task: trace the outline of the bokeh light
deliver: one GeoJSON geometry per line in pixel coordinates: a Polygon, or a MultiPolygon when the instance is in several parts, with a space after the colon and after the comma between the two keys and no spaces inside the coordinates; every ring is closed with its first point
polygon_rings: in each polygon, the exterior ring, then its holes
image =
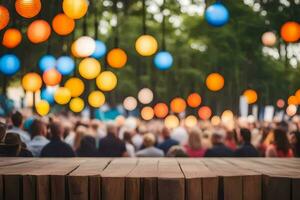
{"type": "Polygon", "coordinates": [[[36,44],[39,43],[45,42],[50,36],[51,32],[51,28],[49,24],[44,20],[35,20],[28,26],[27,35],[28,38],[31,42],[36,44]]]}
{"type": "Polygon", "coordinates": [[[140,90],[138,94],[138,99],[140,103],[144,104],[148,104],[152,102],[154,97],[152,90],[148,88],[144,88],[140,90]]]}
{"type": "Polygon", "coordinates": [[[63,75],[66,76],[64,75],[69,75],[74,71],[75,67],[75,62],[71,57],[67,56],[62,56],[57,59],[57,65],[56,67],[59,72],[63,75]]]}
{"type": "Polygon", "coordinates": [[[84,82],[80,79],[75,77],[71,77],[73,78],[68,79],[65,83],[64,87],[68,88],[70,90],[72,98],[73,97],[77,97],[81,95],[84,91],[85,87],[84,82]]]}
{"type": "Polygon", "coordinates": [[[261,39],[264,46],[272,47],[276,44],[277,40],[276,36],[274,32],[268,31],[270,32],[266,32],[263,34],[261,39]]]}
{"type": "Polygon", "coordinates": [[[203,106],[199,108],[198,113],[199,118],[203,120],[207,120],[211,117],[212,113],[212,111],[210,107],[206,106],[203,106]]]}
{"type": "Polygon", "coordinates": [[[283,24],[281,28],[281,35],[282,39],[286,42],[297,42],[300,38],[300,27],[299,23],[290,21],[283,24]]]}
{"type": "Polygon", "coordinates": [[[90,80],[96,78],[99,74],[101,70],[101,66],[99,61],[98,61],[94,58],[86,58],[82,60],[79,65],[79,74],[84,78],[90,80]]]}
{"type": "Polygon", "coordinates": [[[286,112],[288,116],[292,117],[293,116],[297,113],[297,106],[292,104],[290,105],[286,108],[286,112]]]}
{"type": "Polygon", "coordinates": [[[225,83],[223,76],[221,74],[217,73],[212,73],[208,75],[206,79],[206,85],[208,89],[215,92],[221,90],[224,86],[224,81],[225,83]]]}
{"type": "Polygon", "coordinates": [[[41,57],[38,64],[39,67],[42,72],[46,71],[52,68],[55,68],[56,64],[56,60],[54,56],[50,55],[45,55],[41,57]]]}
{"type": "Polygon", "coordinates": [[[221,118],[222,122],[225,124],[233,121],[234,120],[234,116],[233,112],[229,110],[226,110],[222,113],[221,118]]]}
{"type": "Polygon", "coordinates": [[[215,115],[215,117],[214,115],[211,119],[211,124],[214,126],[219,126],[221,122],[221,121],[220,117],[215,115]]]}
{"type": "Polygon", "coordinates": [[[1,18],[0,23],[0,30],[4,29],[8,24],[10,19],[10,15],[8,9],[4,6],[0,5],[0,20],[1,18]]]}
{"type": "Polygon", "coordinates": [[[115,49],[110,50],[107,55],[107,62],[110,67],[115,68],[122,68],[126,65],[127,61],[127,56],[126,52],[122,49],[118,48],[113,48],[115,49]]]}
{"type": "Polygon", "coordinates": [[[248,89],[243,92],[243,96],[245,96],[248,104],[252,104],[256,102],[258,98],[257,92],[255,90],[251,89],[248,89]]]}
{"type": "Polygon", "coordinates": [[[161,51],[157,53],[154,58],[154,64],[157,69],[162,70],[167,70],[172,67],[173,63],[173,58],[171,54],[169,52],[165,51],[161,51]]]}
{"type": "Polygon", "coordinates": [[[21,32],[18,29],[12,28],[8,29],[7,29],[4,34],[2,41],[2,43],[5,47],[10,48],[14,48],[18,46],[21,42],[22,40],[22,36],[21,32]]]}
{"type": "Polygon", "coordinates": [[[154,115],[154,111],[151,107],[147,106],[148,107],[144,107],[141,111],[141,118],[144,120],[148,121],[152,119],[153,119],[154,115]]]}
{"type": "Polygon", "coordinates": [[[190,115],[186,117],[184,121],[185,126],[189,128],[192,128],[196,126],[198,121],[196,117],[192,115],[190,115]]]}
{"type": "Polygon", "coordinates": [[[53,104],[55,102],[54,98],[55,88],[53,87],[48,87],[44,88],[41,92],[41,98],[42,100],[46,100],[49,104],[53,104]]]}
{"type": "Polygon", "coordinates": [[[201,105],[202,100],[201,96],[197,93],[193,93],[189,95],[187,99],[187,103],[190,107],[195,108],[196,108],[201,105]]]}
{"type": "Polygon", "coordinates": [[[44,116],[48,114],[50,110],[50,106],[48,102],[44,100],[40,100],[40,101],[36,103],[35,108],[38,114],[42,116],[44,116]]]}
{"type": "Polygon", "coordinates": [[[15,3],[15,7],[18,14],[25,18],[31,18],[36,16],[41,10],[41,1],[39,0],[16,0],[15,3]]]}
{"type": "Polygon", "coordinates": [[[32,72],[25,74],[22,79],[22,86],[26,91],[35,92],[39,90],[42,86],[42,79],[40,75],[36,73],[32,72]]]}
{"type": "Polygon", "coordinates": [[[53,86],[57,85],[61,82],[62,78],[62,75],[54,68],[52,68],[48,70],[43,73],[43,79],[44,83],[48,86],[53,86]]]}
{"type": "Polygon", "coordinates": [[[135,110],[137,106],[137,102],[136,98],[135,98],[131,96],[127,97],[126,97],[123,102],[123,106],[126,110],[131,111],[135,110]]]}
{"type": "Polygon", "coordinates": [[[69,17],[73,19],[79,19],[81,18],[87,13],[89,4],[87,0],[63,0],[63,10],[65,14],[69,17]]]}
{"type": "Polygon", "coordinates": [[[4,75],[11,76],[18,72],[21,66],[20,60],[19,59],[16,55],[12,54],[4,54],[0,59],[0,70],[4,75]]]}
{"type": "Polygon", "coordinates": [[[93,91],[89,94],[88,99],[89,105],[95,108],[99,108],[100,107],[105,103],[105,96],[102,92],[98,91],[93,91]]]}
{"type": "Polygon", "coordinates": [[[91,56],[94,52],[96,48],[96,44],[94,39],[88,36],[83,36],[79,38],[73,43],[74,46],[72,48],[72,53],[76,55],[73,56],[80,57],[87,57],[91,56]]]}
{"type": "Polygon", "coordinates": [[[69,106],[70,110],[76,113],[80,112],[84,109],[85,105],[84,101],[82,101],[84,100],[78,97],[75,98],[71,99],[71,102],[70,100],[69,106]]]}
{"type": "Polygon", "coordinates": [[[158,48],[158,44],[156,40],[153,36],[149,35],[142,35],[137,39],[135,44],[135,48],[138,53],[143,56],[150,56],[156,53],[156,52],[158,48]]]}
{"type": "Polygon", "coordinates": [[[60,35],[64,36],[69,34],[72,33],[75,27],[75,22],[74,20],[70,18],[66,15],[62,13],[59,13],[53,18],[52,23],[53,30],[59,35],[60,35]]]}
{"type": "Polygon", "coordinates": [[[285,105],[285,101],[282,99],[278,99],[276,103],[277,107],[279,108],[283,108],[285,105]]]}
{"type": "Polygon", "coordinates": [[[180,122],[179,123],[179,119],[174,115],[170,115],[166,117],[164,121],[164,125],[168,128],[170,129],[178,127],[180,122]]]}
{"type": "Polygon", "coordinates": [[[186,103],[184,99],[177,97],[179,98],[175,98],[171,101],[170,106],[172,112],[176,113],[180,113],[185,111],[186,107],[186,103]]]}
{"type": "Polygon", "coordinates": [[[96,84],[99,89],[103,91],[110,91],[114,89],[117,85],[117,78],[115,74],[113,72],[109,71],[105,71],[101,73],[100,74],[96,79],[96,84]]]}
{"type": "Polygon", "coordinates": [[[296,96],[292,95],[290,96],[289,97],[287,103],[288,101],[288,105],[298,105],[299,103],[299,102],[296,96]]]}
{"type": "Polygon", "coordinates": [[[157,118],[164,118],[168,115],[169,111],[169,110],[168,106],[164,103],[157,103],[154,107],[154,113],[157,118]]]}
{"type": "Polygon", "coordinates": [[[214,27],[220,27],[226,24],[229,20],[229,13],[227,9],[222,3],[218,2],[208,6],[208,7],[205,12],[205,19],[209,25],[210,25],[214,27]]]}
{"type": "Polygon", "coordinates": [[[61,105],[65,105],[66,104],[70,101],[71,97],[71,93],[70,90],[64,87],[61,87],[57,89],[54,94],[54,98],[56,103],[61,105]]]}
{"type": "Polygon", "coordinates": [[[105,43],[99,40],[96,40],[95,42],[96,46],[95,50],[91,56],[92,57],[98,59],[102,58],[106,53],[107,49],[105,43]]]}

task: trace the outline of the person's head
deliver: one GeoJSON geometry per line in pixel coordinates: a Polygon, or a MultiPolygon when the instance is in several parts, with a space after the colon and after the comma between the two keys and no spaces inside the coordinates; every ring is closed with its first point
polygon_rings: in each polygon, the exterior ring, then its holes
{"type": "Polygon", "coordinates": [[[52,138],[58,138],[62,139],[63,138],[64,130],[63,126],[59,123],[58,122],[54,122],[49,125],[51,126],[49,126],[52,138]]]}
{"type": "Polygon", "coordinates": [[[84,151],[87,151],[96,149],[96,141],[94,137],[87,135],[85,136],[83,136],[80,143],[80,147],[79,148],[84,151]]]}
{"type": "Polygon", "coordinates": [[[125,131],[124,134],[123,138],[124,136],[124,141],[129,143],[133,143],[132,142],[131,138],[132,140],[132,134],[128,131],[125,131]]]}
{"type": "Polygon", "coordinates": [[[4,142],[7,146],[6,147],[6,154],[9,156],[18,156],[18,155],[20,152],[22,147],[22,143],[20,137],[17,133],[7,133],[5,138],[4,142]]]}
{"type": "Polygon", "coordinates": [[[3,143],[6,135],[7,125],[4,123],[0,122],[0,143],[3,143]]]}
{"type": "Polygon", "coordinates": [[[17,127],[21,127],[23,122],[23,117],[21,113],[17,111],[16,112],[12,114],[11,119],[13,126],[17,127]]]}
{"type": "Polygon", "coordinates": [[[161,134],[164,139],[168,139],[170,136],[170,131],[167,127],[163,127],[162,132],[161,130],[161,134]]]}
{"type": "Polygon", "coordinates": [[[110,122],[111,123],[107,123],[107,134],[112,135],[117,137],[118,129],[116,125],[114,123],[110,122]]]}
{"type": "Polygon", "coordinates": [[[151,133],[146,133],[143,137],[143,143],[146,148],[149,147],[154,146],[155,142],[155,136],[151,133]]]}
{"type": "Polygon", "coordinates": [[[182,147],[178,145],[175,145],[171,147],[167,153],[167,157],[188,157],[188,156],[185,152],[182,147]]]}
{"type": "Polygon", "coordinates": [[[224,134],[218,130],[215,130],[212,135],[211,137],[211,141],[213,145],[216,145],[224,143],[224,134]]]}
{"type": "Polygon", "coordinates": [[[274,142],[276,146],[277,150],[280,150],[286,154],[288,153],[289,149],[289,144],[286,132],[285,133],[284,129],[280,128],[276,128],[274,131],[274,142]]]}
{"type": "Polygon", "coordinates": [[[248,143],[252,142],[251,141],[251,131],[250,133],[249,129],[243,128],[241,129],[240,130],[240,138],[241,142],[248,143]]]}
{"type": "Polygon", "coordinates": [[[188,143],[190,148],[194,150],[196,150],[200,148],[201,148],[201,133],[199,129],[192,129],[189,134],[188,143]]]}
{"type": "Polygon", "coordinates": [[[35,119],[31,125],[30,129],[30,133],[32,137],[32,138],[36,136],[46,136],[47,134],[47,127],[45,123],[38,119],[35,119]]]}
{"type": "Polygon", "coordinates": [[[291,144],[292,144],[294,148],[295,156],[300,157],[300,132],[298,131],[294,131],[296,132],[292,132],[291,135],[292,135],[291,138],[291,144]]]}

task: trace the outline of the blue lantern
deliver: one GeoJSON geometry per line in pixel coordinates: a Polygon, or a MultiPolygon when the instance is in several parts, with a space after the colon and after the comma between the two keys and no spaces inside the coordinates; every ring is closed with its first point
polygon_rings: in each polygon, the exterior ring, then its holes
{"type": "Polygon", "coordinates": [[[56,60],[54,56],[50,55],[45,55],[41,57],[38,64],[41,71],[43,72],[55,67],[56,65],[56,60]]]}
{"type": "Polygon", "coordinates": [[[91,56],[92,57],[98,59],[102,58],[106,53],[107,49],[105,43],[101,42],[103,41],[98,40],[94,41],[96,42],[96,48],[94,52],[91,56]]]}
{"type": "Polygon", "coordinates": [[[217,2],[208,7],[205,12],[205,18],[208,24],[215,27],[220,27],[226,24],[229,20],[229,13],[227,9],[222,3],[218,2],[217,2]]]}
{"type": "Polygon", "coordinates": [[[155,67],[159,69],[160,70],[166,70],[172,67],[173,62],[173,58],[171,54],[169,52],[165,51],[160,51],[162,52],[157,53],[154,58],[154,63],[155,67]]]}
{"type": "Polygon", "coordinates": [[[0,71],[5,75],[10,76],[15,74],[20,68],[20,61],[18,57],[16,55],[12,54],[7,54],[3,56],[2,56],[0,60],[0,71]]]}
{"type": "Polygon", "coordinates": [[[71,57],[67,56],[62,56],[57,59],[57,70],[63,75],[70,75],[73,71],[75,68],[75,63],[73,59],[71,57]]]}
{"type": "Polygon", "coordinates": [[[56,89],[49,87],[46,88],[41,91],[41,99],[48,101],[49,104],[53,104],[55,102],[54,98],[54,94],[55,90],[56,89]]]}

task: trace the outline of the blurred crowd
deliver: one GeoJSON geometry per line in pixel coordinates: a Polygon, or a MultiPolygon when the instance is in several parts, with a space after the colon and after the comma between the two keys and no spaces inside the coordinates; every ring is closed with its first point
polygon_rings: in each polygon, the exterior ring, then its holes
{"type": "Polygon", "coordinates": [[[128,157],[237,157],[300,157],[300,132],[299,128],[300,122],[296,121],[268,122],[261,122],[257,121],[249,122],[242,122],[236,118],[233,127],[229,128],[225,124],[213,125],[208,121],[199,121],[194,127],[188,127],[183,123],[179,126],[175,128],[167,128],[161,120],[154,120],[147,122],[131,117],[127,118],[120,116],[114,121],[103,122],[95,119],[84,119],[78,116],[60,114],[42,118],[23,115],[20,111],[13,113],[9,118],[0,118],[0,156],[13,157],[128,157]]]}

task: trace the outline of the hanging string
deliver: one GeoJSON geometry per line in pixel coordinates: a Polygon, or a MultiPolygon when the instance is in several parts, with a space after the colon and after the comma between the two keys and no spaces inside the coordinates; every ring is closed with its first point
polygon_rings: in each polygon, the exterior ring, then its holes
{"type": "Polygon", "coordinates": [[[166,27],[165,22],[165,16],[164,12],[165,8],[165,0],[163,0],[163,5],[162,3],[161,11],[163,15],[162,22],[162,49],[163,51],[166,50],[165,34],[165,25],[166,27]]]}
{"type": "Polygon", "coordinates": [[[146,0],[142,0],[142,18],[143,30],[142,30],[144,35],[145,35],[147,31],[146,20],[146,0]]]}

